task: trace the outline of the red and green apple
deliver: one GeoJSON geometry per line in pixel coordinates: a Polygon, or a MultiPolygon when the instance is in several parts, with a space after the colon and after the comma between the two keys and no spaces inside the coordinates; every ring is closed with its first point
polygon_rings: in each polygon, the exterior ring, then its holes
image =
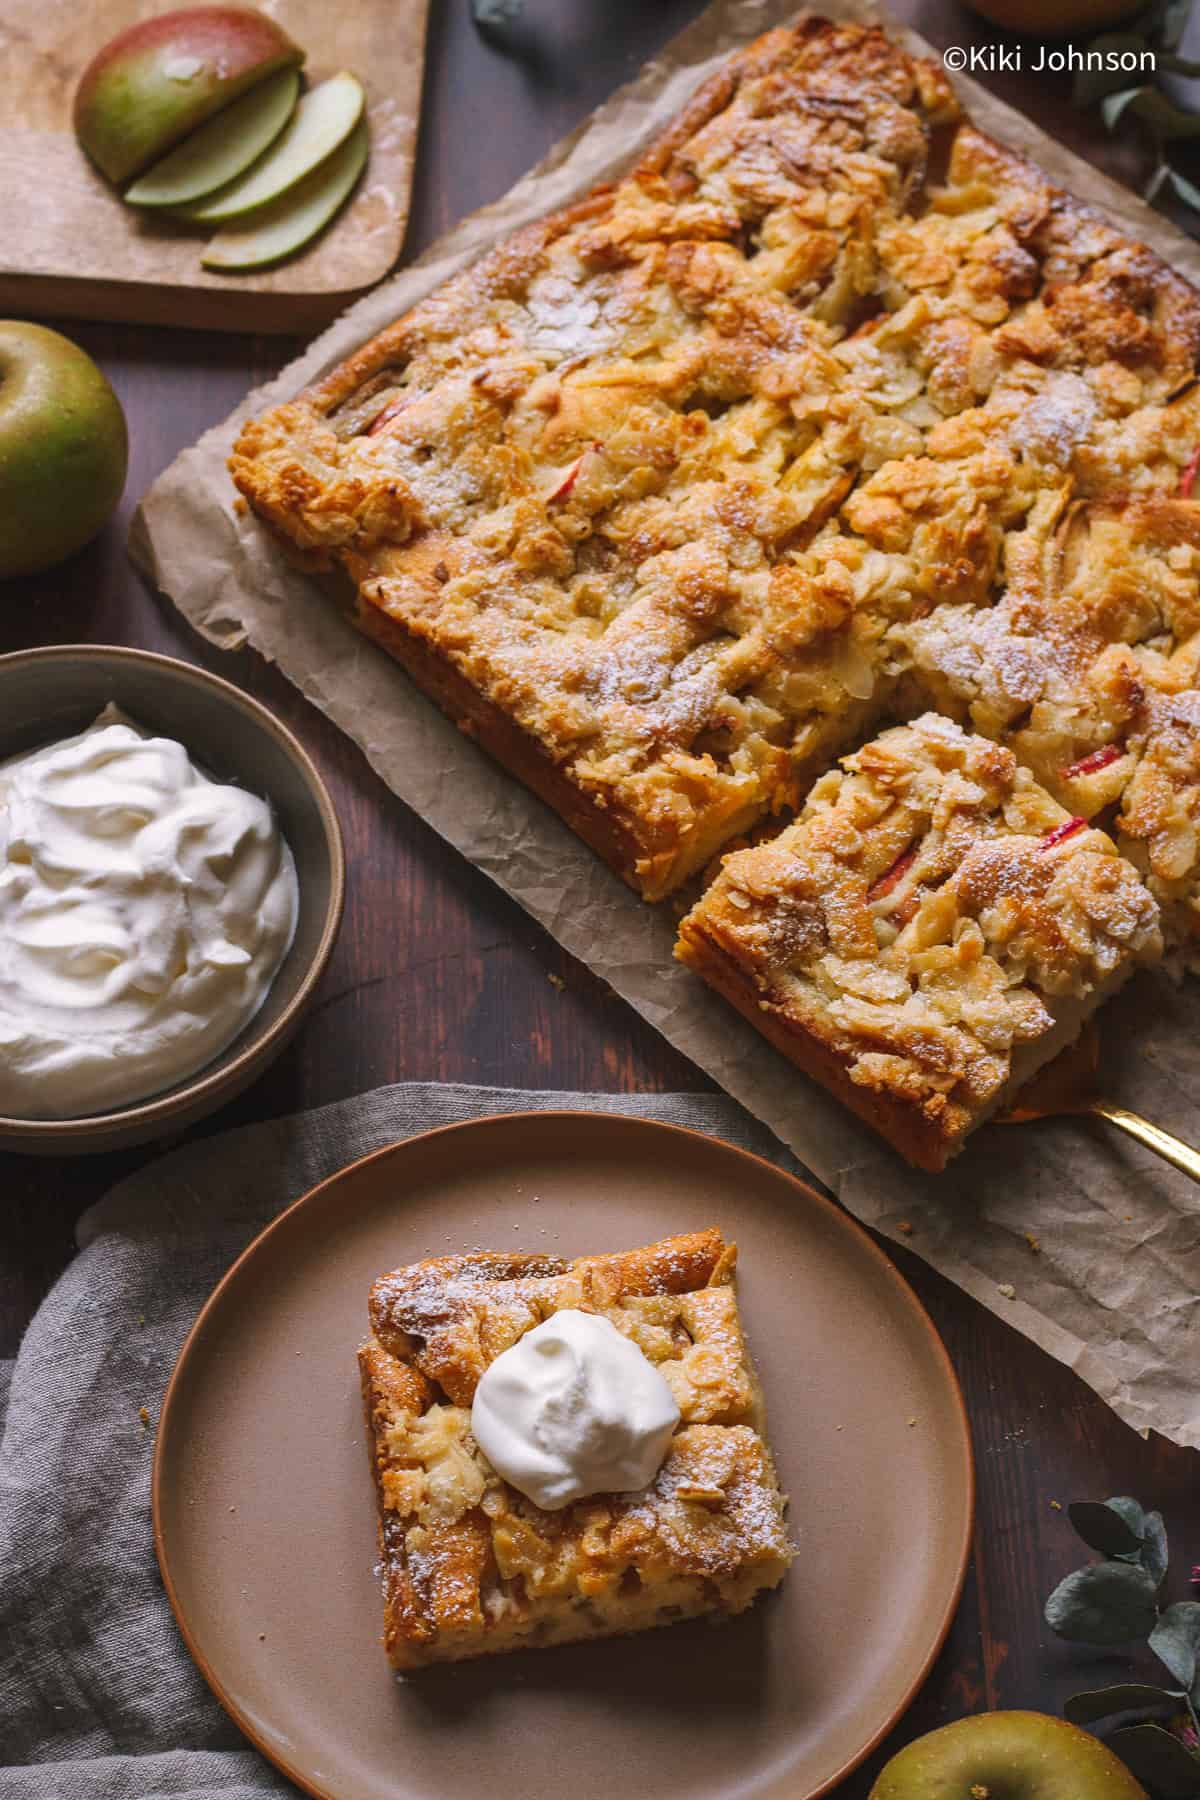
{"type": "Polygon", "coordinates": [[[74,98],[74,126],[80,144],[103,173],[114,183],[123,184],[155,162],[209,118],[279,70],[301,65],[304,53],[272,18],[246,7],[212,5],[172,11],[136,23],[105,44],[83,73],[74,98]]]}

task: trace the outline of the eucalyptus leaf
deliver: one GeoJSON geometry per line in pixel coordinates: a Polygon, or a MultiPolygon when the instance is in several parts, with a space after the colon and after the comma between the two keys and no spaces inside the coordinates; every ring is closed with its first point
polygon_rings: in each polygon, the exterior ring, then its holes
{"type": "MultiPolygon", "coordinates": [[[[1137,79],[1135,72],[1128,67],[1110,67],[1102,69],[1078,71],[1074,77],[1072,97],[1076,105],[1082,108],[1090,107],[1102,102],[1107,96],[1118,91],[1125,91],[1132,76],[1137,79]]],[[[1147,77],[1141,76],[1142,85],[1147,85],[1147,77]]]]}
{"type": "Polygon", "coordinates": [[[1156,1724],[1142,1724],[1117,1730],[1105,1740],[1109,1748],[1122,1759],[1137,1779],[1150,1786],[1162,1800],[1195,1800],[1200,1794],[1200,1762],[1169,1732],[1156,1724]]]}
{"type": "Polygon", "coordinates": [[[1087,49],[1102,52],[1113,51],[1114,57],[1104,59],[1110,66],[1078,69],[1073,77],[1072,96],[1074,104],[1081,107],[1093,105],[1107,94],[1121,87],[1128,80],[1129,68],[1121,69],[1118,59],[1122,53],[1140,54],[1149,48],[1144,36],[1138,33],[1127,31],[1103,34],[1090,41],[1087,49]]]}
{"type": "Polygon", "coordinates": [[[1190,1691],[1196,1681],[1198,1656],[1200,1652],[1200,1603],[1193,1601],[1175,1603],[1162,1612],[1149,1637],[1149,1646],[1178,1682],[1190,1691]]]}
{"type": "Polygon", "coordinates": [[[1107,129],[1111,131],[1115,129],[1117,123],[1125,110],[1144,90],[1138,86],[1107,94],[1101,102],[1101,112],[1107,129]]]}
{"type": "Polygon", "coordinates": [[[1155,1625],[1157,1614],[1155,1604],[1156,1584],[1142,1568],[1122,1562],[1102,1562],[1077,1570],[1058,1585],[1045,1604],[1045,1622],[1060,1636],[1069,1640],[1104,1645],[1123,1643],[1131,1638],[1147,1636],[1155,1625]]]}
{"type": "MultiPolygon", "coordinates": [[[[1168,1548],[1166,1531],[1161,1513],[1153,1511],[1144,1515],[1143,1538],[1139,1561],[1157,1584],[1161,1584],[1166,1574],[1168,1565],[1168,1548]]],[[[1195,204],[1200,207],[1200,191],[1185,182],[1185,186],[1196,196],[1195,204]]],[[[1174,171],[1169,171],[1172,181],[1176,179],[1174,171]]],[[[1187,199],[1187,195],[1181,194],[1181,198],[1187,199]]]]}
{"type": "Polygon", "coordinates": [[[1170,1690],[1146,1684],[1126,1683],[1072,1695],[1064,1704],[1063,1711],[1068,1721],[1080,1726],[1086,1726],[1119,1713],[1159,1708],[1173,1712],[1179,1710],[1180,1702],[1186,1701],[1186,1694],[1179,1690],[1170,1690]]]}
{"type": "Polygon", "coordinates": [[[1134,114],[1145,123],[1153,135],[1161,141],[1185,140],[1200,137],[1200,114],[1190,113],[1178,105],[1163,92],[1155,88],[1142,87],[1124,111],[1134,114]]]}
{"type": "Polygon", "coordinates": [[[501,28],[515,23],[520,17],[523,11],[523,0],[471,0],[472,14],[477,25],[486,29],[501,28]]]}
{"type": "Polygon", "coordinates": [[[1140,1542],[1146,1533],[1147,1516],[1141,1504],[1131,1496],[1120,1495],[1108,1497],[1103,1504],[1119,1515],[1140,1542]]]}
{"type": "Polygon", "coordinates": [[[1136,1555],[1142,1548],[1142,1534],[1140,1522],[1135,1526],[1110,1502],[1072,1502],[1068,1507],[1068,1515],[1076,1532],[1089,1547],[1109,1556],[1136,1555]]]}

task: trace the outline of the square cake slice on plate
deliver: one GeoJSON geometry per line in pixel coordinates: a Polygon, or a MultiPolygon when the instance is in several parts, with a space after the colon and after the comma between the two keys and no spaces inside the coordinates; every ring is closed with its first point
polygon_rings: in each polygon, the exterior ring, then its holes
{"type": "Polygon", "coordinates": [[[564,1260],[536,1254],[475,1252],[418,1263],[380,1277],[370,1295],[371,1337],[359,1353],[370,1453],[377,1488],[387,1655],[397,1670],[526,1647],[637,1631],[702,1614],[733,1615],[781,1580],[791,1559],[781,1494],[765,1436],[761,1390],[743,1335],[733,1281],[737,1250],[712,1228],[621,1253],[564,1260]],[[650,1483],[634,1491],[596,1492],[546,1511],[494,1470],[472,1431],[472,1402],[486,1372],[529,1333],[567,1311],[606,1320],[663,1379],[680,1416],[650,1483]]]}
{"type": "Polygon", "coordinates": [[[681,924],[677,955],[741,1010],[786,1055],[829,1088],[919,1167],[939,1171],[972,1131],[1077,1033],[1084,1019],[1140,965],[1162,953],[1158,905],[1107,835],[1060,807],[1007,750],[930,713],[878,737],[817,783],[800,818],[772,841],[726,857],[719,875],[681,924]]]}

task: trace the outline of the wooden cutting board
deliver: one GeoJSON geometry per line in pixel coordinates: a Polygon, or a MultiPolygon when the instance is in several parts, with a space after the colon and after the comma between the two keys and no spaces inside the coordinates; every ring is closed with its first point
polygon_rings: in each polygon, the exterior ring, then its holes
{"type": "Polygon", "coordinates": [[[193,229],[145,217],[123,204],[78,148],[71,129],[71,106],[78,78],[97,49],[127,24],[171,9],[165,0],[4,0],[0,21],[0,312],[15,316],[62,316],[233,330],[289,333],[314,330],[387,272],[400,253],[407,220],[421,91],[428,0],[266,0],[259,9],[275,18],[307,52],[305,71],[310,85],[346,67],[366,86],[371,134],[370,161],[347,209],[307,251],[263,274],[219,275],[199,266],[203,236],[193,229]]]}

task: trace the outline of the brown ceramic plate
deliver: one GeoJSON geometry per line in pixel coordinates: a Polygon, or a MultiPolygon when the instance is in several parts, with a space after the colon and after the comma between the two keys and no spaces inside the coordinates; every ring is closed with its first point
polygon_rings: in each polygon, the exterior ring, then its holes
{"type": "Polygon", "coordinates": [[[907,1705],[941,1644],[961,1592],[974,1499],[970,1442],[959,1389],[940,1340],[910,1289],[868,1237],[839,1210],[775,1167],[710,1137],[643,1121],[577,1112],[488,1117],[408,1140],[351,1165],[286,1211],[235,1264],[203,1310],[181,1354],[162,1409],[154,1472],[154,1529],[166,1587],[190,1650],[222,1703],[259,1748],[306,1792],[326,1800],[439,1800],[485,1790],[496,1800],[608,1800],[615,1793],[669,1800],[764,1796],[803,1800],[825,1793],[873,1747],[907,1705]],[[733,1623],[684,1625],[608,1642],[483,1659],[396,1680],[382,1656],[374,1514],[355,1363],[371,1280],[389,1267],[469,1247],[519,1246],[571,1254],[632,1246],[712,1223],[738,1242],[742,1312],[765,1385],[772,1439],[801,1552],[782,1589],[733,1623]]]}

